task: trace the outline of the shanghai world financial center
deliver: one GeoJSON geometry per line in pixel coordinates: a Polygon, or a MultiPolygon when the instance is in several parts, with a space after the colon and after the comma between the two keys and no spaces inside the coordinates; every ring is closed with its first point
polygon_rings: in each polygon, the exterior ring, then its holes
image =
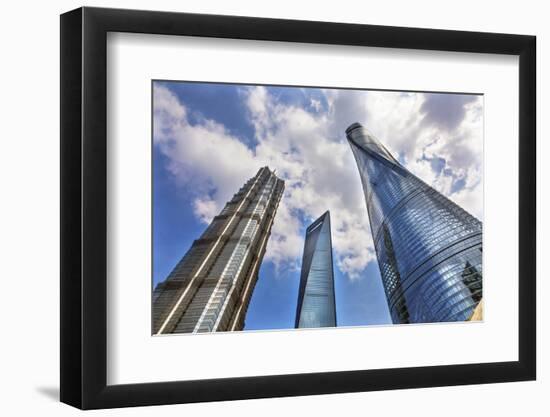
{"type": "MultiPolygon", "coordinates": [[[[358,122],[346,128],[345,135],[356,162],[366,206],[364,214],[368,218],[384,292],[391,319],[394,324],[468,321],[480,310],[482,298],[482,223],[458,205],[413,174],[374,136],[358,122]]],[[[167,278],[154,288],[152,302],[152,333],[156,335],[176,333],[205,333],[246,329],[246,314],[260,273],[263,260],[280,203],[284,197],[285,181],[267,166],[262,168],[240,188],[176,264],[167,278]]],[[[330,211],[326,210],[304,230],[304,240],[295,308],[295,328],[338,327],[330,211]]]]}

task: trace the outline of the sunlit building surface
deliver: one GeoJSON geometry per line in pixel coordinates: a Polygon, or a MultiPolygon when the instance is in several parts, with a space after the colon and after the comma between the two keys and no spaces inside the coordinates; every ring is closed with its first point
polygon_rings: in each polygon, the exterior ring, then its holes
{"type": "Polygon", "coordinates": [[[296,328],[336,327],[336,316],[333,267],[331,235],[330,213],[327,211],[307,228],[306,233],[302,263],[297,309],[295,325],[296,328]]]}
{"type": "Polygon", "coordinates": [[[262,167],[254,177],[247,181],[212,221],[200,238],[194,241],[191,247],[174,268],[165,281],[158,284],[153,293],[153,334],[210,332],[242,330],[249,302],[257,280],[259,270],[278,205],[284,190],[284,181],[280,179],[267,167],[262,167]]]}
{"type": "Polygon", "coordinates": [[[346,131],[347,138],[356,160],[361,179],[374,243],[380,271],[391,316],[394,323],[414,323],[464,321],[471,317],[482,296],[482,223],[463,209],[411,173],[371,134],[360,123],[353,123],[346,131]]]}

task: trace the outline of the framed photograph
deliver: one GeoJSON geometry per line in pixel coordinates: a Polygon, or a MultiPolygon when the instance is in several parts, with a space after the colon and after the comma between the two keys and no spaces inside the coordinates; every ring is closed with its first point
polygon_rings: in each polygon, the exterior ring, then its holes
{"type": "Polygon", "coordinates": [[[93,8],[81,8],[61,15],[61,401],[85,409],[534,380],[536,375],[535,37],[531,36],[227,16],[93,8]]]}

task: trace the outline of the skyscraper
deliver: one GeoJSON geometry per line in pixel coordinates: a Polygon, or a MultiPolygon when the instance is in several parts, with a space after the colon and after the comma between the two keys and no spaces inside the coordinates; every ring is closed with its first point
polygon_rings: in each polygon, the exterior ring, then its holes
{"type": "Polygon", "coordinates": [[[346,135],[356,160],[361,179],[381,276],[393,323],[418,323],[468,320],[482,296],[482,223],[453,202],[429,186],[402,166],[380,142],[357,122],[346,128],[346,135]]]}
{"type": "Polygon", "coordinates": [[[153,295],[153,334],[227,331],[242,330],[247,309],[257,278],[276,211],[284,190],[284,182],[266,167],[262,167],[254,177],[247,181],[212,221],[200,238],[194,241],[191,247],[174,268],[165,281],[157,285],[153,295]]]}
{"type": "Polygon", "coordinates": [[[327,211],[307,228],[303,255],[295,327],[299,328],[336,327],[336,321],[334,283],[331,234],[330,212],[327,211]]]}

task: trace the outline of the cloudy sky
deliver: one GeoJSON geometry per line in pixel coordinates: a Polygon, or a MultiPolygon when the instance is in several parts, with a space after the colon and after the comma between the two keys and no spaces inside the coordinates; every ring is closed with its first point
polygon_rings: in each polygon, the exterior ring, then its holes
{"type": "Polygon", "coordinates": [[[153,82],[154,202],[154,283],[164,280],[176,263],[235,192],[264,165],[277,170],[277,175],[285,180],[285,193],[279,207],[246,322],[246,329],[293,328],[305,228],[328,208],[331,212],[338,325],[384,324],[390,322],[377,265],[358,171],[343,131],[352,123],[358,121],[366,127],[412,172],[482,220],[483,97],[474,95],[396,92],[173,82],[153,82]]]}

